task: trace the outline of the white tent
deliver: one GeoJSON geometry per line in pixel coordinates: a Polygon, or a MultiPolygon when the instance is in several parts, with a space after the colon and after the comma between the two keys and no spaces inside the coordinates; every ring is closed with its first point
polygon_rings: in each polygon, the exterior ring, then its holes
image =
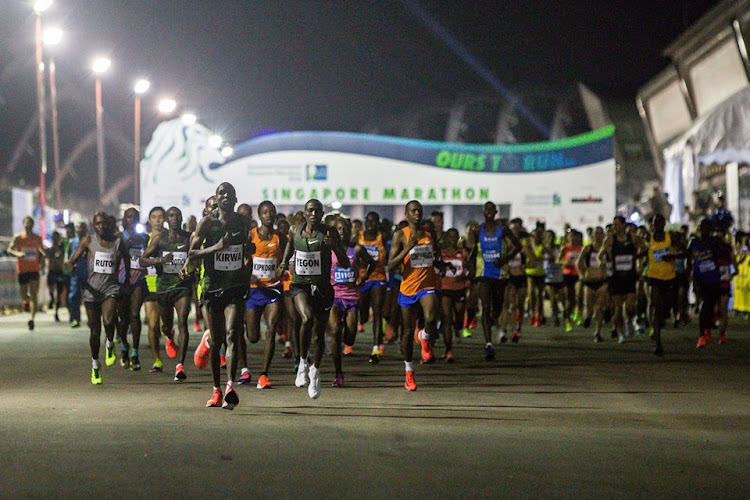
{"type": "Polygon", "coordinates": [[[689,130],[669,144],[663,151],[665,162],[664,190],[672,196],[674,208],[671,217],[672,222],[684,221],[685,216],[682,209],[690,195],[698,186],[699,165],[722,164],[727,166],[727,196],[728,208],[736,213],[738,207],[737,178],[737,165],[750,162],[750,85],[723,102],[709,113],[699,118],[689,130]]]}

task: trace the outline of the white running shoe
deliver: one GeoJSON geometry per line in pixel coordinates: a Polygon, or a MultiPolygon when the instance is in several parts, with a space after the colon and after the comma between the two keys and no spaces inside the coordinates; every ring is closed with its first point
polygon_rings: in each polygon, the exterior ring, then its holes
{"type": "Polygon", "coordinates": [[[308,374],[308,365],[306,361],[300,360],[296,378],[295,383],[296,387],[304,387],[308,385],[310,381],[308,374]]]}
{"type": "Polygon", "coordinates": [[[316,399],[320,397],[321,391],[321,379],[319,370],[313,365],[310,365],[309,372],[310,379],[308,389],[308,394],[311,399],[316,399]]]}
{"type": "Polygon", "coordinates": [[[496,343],[499,344],[504,342],[507,341],[506,334],[504,330],[500,330],[497,332],[496,339],[496,343]]]}

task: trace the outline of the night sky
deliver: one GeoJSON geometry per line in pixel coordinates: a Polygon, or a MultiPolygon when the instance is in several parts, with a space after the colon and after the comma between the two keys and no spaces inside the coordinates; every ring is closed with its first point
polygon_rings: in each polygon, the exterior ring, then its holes
{"type": "MultiPolygon", "coordinates": [[[[180,111],[195,111],[200,122],[221,133],[226,139],[239,143],[266,129],[308,129],[361,131],[367,124],[388,119],[416,105],[437,100],[450,101],[467,92],[487,91],[492,89],[397,0],[346,1],[162,0],[58,0],[45,15],[45,25],[60,25],[67,36],[56,56],[63,160],[83,134],[95,128],[93,79],[88,68],[95,53],[107,54],[114,62],[103,83],[107,125],[132,141],[132,82],[143,74],[152,81],[152,91],[144,100],[144,144],[159,119],[155,111],[157,99],[168,94],[178,101],[180,111]]],[[[673,39],[719,1],[713,0],[651,1],[512,1],[478,2],[422,0],[418,3],[458,39],[509,88],[531,82],[564,88],[580,80],[605,98],[633,101],[638,88],[667,65],[661,53],[673,39]]],[[[13,184],[23,177],[33,184],[38,163],[33,150],[25,152],[17,170],[9,175],[5,167],[36,107],[31,0],[0,0],[0,175],[13,184]]],[[[128,173],[131,164],[108,145],[110,180],[128,173]]],[[[94,150],[84,157],[84,163],[95,165],[94,150]]],[[[68,178],[62,187],[71,193],[75,184],[68,178]]]]}

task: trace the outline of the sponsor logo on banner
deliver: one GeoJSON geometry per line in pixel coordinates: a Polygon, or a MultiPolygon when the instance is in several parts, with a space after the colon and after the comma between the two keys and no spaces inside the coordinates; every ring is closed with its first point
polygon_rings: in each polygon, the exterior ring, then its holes
{"type": "Polygon", "coordinates": [[[571,201],[573,203],[601,203],[603,202],[603,198],[599,197],[594,197],[590,195],[587,197],[582,197],[572,198],[571,201]]]}
{"type": "Polygon", "coordinates": [[[527,206],[559,206],[561,203],[561,196],[557,192],[550,194],[528,194],[524,196],[523,204],[527,206]]]}
{"type": "Polygon", "coordinates": [[[316,165],[308,164],[307,167],[307,180],[319,180],[323,181],[328,179],[327,171],[327,165],[316,165]]]}

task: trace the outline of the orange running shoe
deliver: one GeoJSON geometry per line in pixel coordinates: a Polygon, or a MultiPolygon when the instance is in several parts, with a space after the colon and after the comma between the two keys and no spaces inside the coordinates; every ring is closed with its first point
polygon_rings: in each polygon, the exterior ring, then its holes
{"type": "Polygon", "coordinates": [[[210,330],[206,330],[203,335],[199,344],[196,349],[194,353],[194,362],[197,368],[201,370],[205,369],[209,362],[211,349],[210,344],[210,330]]]}
{"type": "Polygon", "coordinates": [[[711,339],[711,332],[709,329],[705,329],[703,335],[700,336],[697,343],[696,347],[698,348],[702,348],[709,344],[711,339]]]}
{"type": "Polygon", "coordinates": [[[360,333],[364,332],[364,325],[360,323],[358,323],[357,328],[357,332],[360,333]]]}
{"type": "Polygon", "coordinates": [[[385,340],[388,341],[394,340],[396,337],[396,335],[393,328],[391,324],[387,323],[385,329],[385,340]]]}
{"type": "Polygon", "coordinates": [[[201,331],[201,328],[200,323],[198,319],[196,319],[194,323],[194,330],[196,333],[201,331]]]}
{"type": "Polygon", "coordinates": [[[455,357],[454,356],[452,350],[448,350],[445,354],[445,362],[448,363],[455,363],[456,361],[455,357]]]}
{"type": "Polygon", "coordinates": [[[473,329],[477,327],[477,321],[475,317],[470,323],[468,328],[471,329],[473,329]]]}
{"type": "Polygon", "coordinates": [[[420,326],[416,326],[414,332],[414,340],[415,342],[419,342],[421,341],[420,337],[421,335],[420,334],[423,330],[418,327],[420,326]]]}
{"type": "Polygon", "coordinates": [[[220,390],[214,390],[211,398],[207,401],[206,406],[207,407],[221,407],[223,402],[223,398],[220,390]]]}
{"type": "Polygon", "coordinates": [[[345,345],[344,350],[344,355],[347,356],[353,355],[353,346],[345,345]]]}
{"type": "Polygon", "coordinates": [[[720,333],[719,336],[718,343],[721,344],[726,344],[726,338],[724,333],[720,333]]]}
{"type": "Polygon", "coordinates": [[[182,363],[180,363],[176,365],[174,381],[179,382],[184,381],[187,377],[182,363]]]}
{"type": "Polygon", "coordinates": [[[171,358],[175,358],[177,355],[177,347],[174,341],[172,336],[167,336],[165,342],[165,348],[167,355],[171,358]]]}
{"type": "Polygon", "coordinates": [[[257,386],[257,389],[264,389],[271,388],[272,386],[267,376],[265,375],[261,375],[258,380],[257,386]]]}
{"type": "Polygon", "coordinates": [[[283,357],[289,359],[292,357],[292,351],[291,347],[287,346],[284,349],[283,357]]]}
{"type": "Polygon", "coordinates": [[[405,376],[405,381],[404,386],[406,390],[411,391],[415,391],[417,390],[417,386],[415,378],[414,373],[413,371],[406,371],[405,376]]]}
{"type": "Polygon", "coordinates": [[[422,364],[428,364],[434,362],[434,356],[432,350],[432,346],[429,340],[423,339],[419,339],[422,347],[422,361],[421,359],[422,364]]]}
{"type": "Polygon", "coordinates": [[[225,353],[221,352],[223,353],[220,353],[220,367],[222,368],[226,368],[226,362],[225,353]]]}

